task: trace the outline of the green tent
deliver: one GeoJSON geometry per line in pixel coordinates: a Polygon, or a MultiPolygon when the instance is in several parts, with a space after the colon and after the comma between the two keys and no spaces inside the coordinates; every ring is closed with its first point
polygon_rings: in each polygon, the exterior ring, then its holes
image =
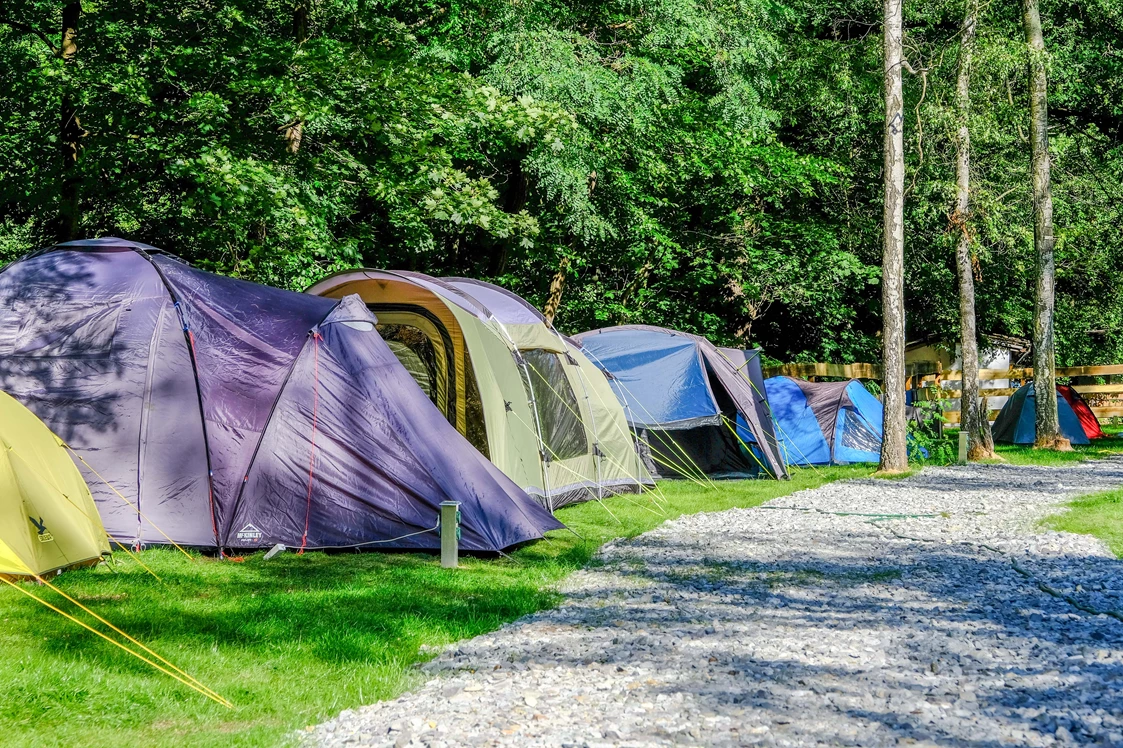
{"type": "Polygon", "coordinates": [[[453,425],[521,487],[552,510],[563,505],[620,492],[635,492],[654,482],[637,456],[625,415],[604,374],[524,300],[498,286],[462,278],[439,279],[416,273],[353,269],[315,283],[309,293],[336,298],[357,293],[378,317],[379,329],[424,390],[453,425]]]}

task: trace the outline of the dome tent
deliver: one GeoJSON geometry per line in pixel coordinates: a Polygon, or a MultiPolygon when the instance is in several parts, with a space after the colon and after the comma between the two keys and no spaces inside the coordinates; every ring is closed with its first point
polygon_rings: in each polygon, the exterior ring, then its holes
{"type": "Polygon", "coordinates": [[[623,414],[602,373],[548,324],[541,314],[521,298],[495,285],[464,278],[439,279],[414,272],[354,270],[333,275],[311,286],[308,293],[335,298],[357,293],[378,317],[382,334],[390,341],[409,346],[426,370],[412,369],[446,418],[513,481],[551,510],[570,503],[619,492],[635,492],[653,481],[637,457],[623,414]]]}
{"type": "Polygon", "coordinates": [[[812,382],[781,376],[765,380],[765,390],[775,425],[776,435],[786,460],[792,465],[821,465],[879,461],[883,434],[884,406],[857,380],[838,382],[812,382]]]}
{"type": "Polygon", "coordinates": [[[32,413],[8,394],[0,392],[0,487],[0,577],[36,577],[67,568],[95,563],[110,552],[108,540],[89,490],[62,442],[32,413]]]}
{"type": "Polygon", "coordinates": [[[1098,419],[1081,394],[1072,385],[1056,385],[1058,392],[1072,409],[1088,439],[1098,439],[1108,437],[1102,429],[1098,419]]]}
{"type": "MultiPolygon", "coordinates": [[[[1008,399],[995,420],[992,430],[994,441],[1002,443],[1025,444],[1033,444],[1036,436],[1036,402],[1034,384],[1030,382],[1016,390],[1008,399]]],[[[1060,434],[1074,445],[1086,445],[1090,443],[1090,436],[1068,397],[1075,396],[1095,421],[1095,417],[1078,393],[1070,388],[1067,396],[1061,386],[1057,386],[1058,394],[1057,405],[1060,434]]],[[[1093,431],[1095,439],[1104,433],[1099,431],[1098,435],[1093,431]]],[[[1094,426],[1099,429],[1098,420],[1094,426]]]]}
{"type": "Polygon", "coordinates": [[[702,337],[663,328],[641,325],[627,325],[585,332],[573,337],[593,361],[611,376],[611,384],[632,426],[639,434],[650,471],[668,477],[707,475],[732,478],[764,475],[787,477],[786,467],[757,412],[760,395],[754,393],[751,382],[731,359],[702,337]]]}
{"type": "Polygon", "coordinates": [[[438,505],[447,499],[461,502],[464,550],[494,551],[534,538],[560,526],[448,427],[375,331],[376,320],[358,299],[326,300],[202,272],[143,244],[110,238],[59,244],[15,262],[0,273],[0,385],[22,400],[75,449],[106,481],[88,477],[107,531],[118,540],[226,548],[267,547],[275,543],[306,547],[437,548],[438,505]]]}

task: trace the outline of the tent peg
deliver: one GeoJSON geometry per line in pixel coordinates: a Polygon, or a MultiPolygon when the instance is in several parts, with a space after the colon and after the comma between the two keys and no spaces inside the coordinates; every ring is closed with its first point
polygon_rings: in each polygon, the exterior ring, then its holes
{"type": "Polygon", "coordinates": [[[455,501],[444,501],[440,505],[441,567],[446,568],[457,568],[458,562],[460,532],[460,503],[455,501]]]}

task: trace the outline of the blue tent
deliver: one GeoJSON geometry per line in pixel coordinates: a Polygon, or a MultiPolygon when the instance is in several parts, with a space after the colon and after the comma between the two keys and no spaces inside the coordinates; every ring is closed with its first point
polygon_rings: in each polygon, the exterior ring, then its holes
{"type": "MultiPolygon", "coordinates": [[[[1036,411],[1034,385],[1030,383],[1017,389],[1001,410],[993,425],[993,437],[996,442],[1020,444],[1033,444],[1036,436],[1036,411]]],[[[1062,436],[1067,439],[1074,445],[1088,445],[1090,441],[1078,417],[1066,398],[1058,392],[1057,403],[1060,431],[1062,436]]]]}
{"type": "Polygon", "coordinates": [[[883,405],[856,380],[845,382],[814,383],[787,377],[775,377],[765,380],[764,384],[781,452],[786,462],[792,465],[821,465],[879,461],[882,441],[884,412],[883,405]]]}
{"type": "Polygon", "coordinates": [[[703,473],[713,477],[745,477],[763,474],[786,478],[786,469],[773,438],[758,416],[759,401],[763,399],[763,382],[753,383],[751,370],[742,354],[740,363],[699,336],[652,326],[630,325],[591,331],[575,336],[575,341],[596,365],[605,371],[632,427],[637,432],[641,454],[653,474],[668,477],[703,473]]]}

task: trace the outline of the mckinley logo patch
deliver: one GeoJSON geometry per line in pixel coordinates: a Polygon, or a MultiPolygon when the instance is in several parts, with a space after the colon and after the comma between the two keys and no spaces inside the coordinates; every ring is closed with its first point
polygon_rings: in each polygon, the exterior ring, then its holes
{"type": "Polygon", "coordinates": [[[29,516],[29,520],[36,529],[39,542],[44,543],[54,541],[53,535],[46,529],[42,516],[37,520],[34,518],[29,516]]]}
{"type": "Polygon", "coordinates": [[[237,540],[241,542],[252,543],[260,543],[263,538],[263,532],[252,524],[248,524],[236,533],[237,540]]]}

